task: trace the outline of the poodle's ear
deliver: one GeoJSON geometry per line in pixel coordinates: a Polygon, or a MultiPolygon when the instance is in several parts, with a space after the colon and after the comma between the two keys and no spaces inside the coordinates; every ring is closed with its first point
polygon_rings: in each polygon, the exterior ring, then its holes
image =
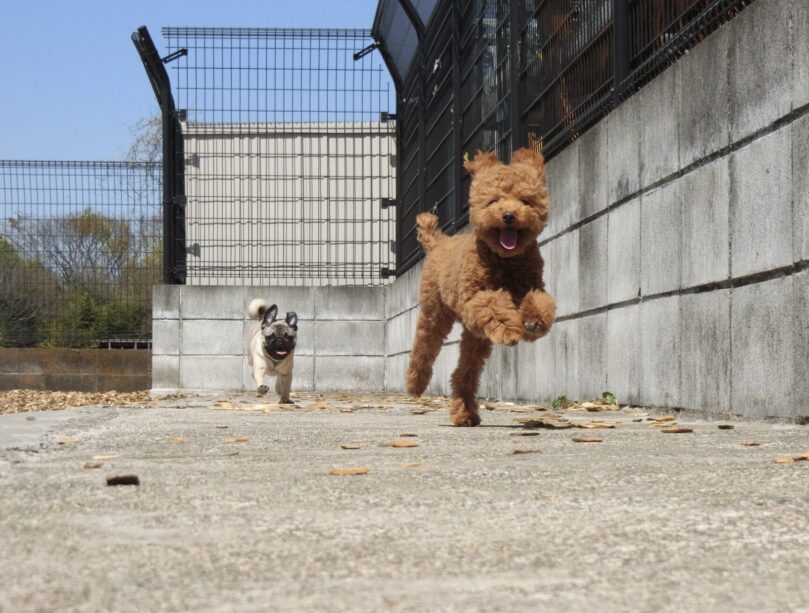
{"type": "Polygon", "coordinates": [[[473,175],[482,169],[498,163],[495,152],[494,151],[484,152],[478,150],[475,155],[474,159],[468,159],[468,155],[465,155],[464,166],[469,173],[473,175]]]}
{"type": "Polygon", "coordinates": [[[529,148],[522,148],[512,153],[511,164],[515,163],[528,165],[536,169],[542,175],[544,175],[544,158],[541,153],[529,148]]]}

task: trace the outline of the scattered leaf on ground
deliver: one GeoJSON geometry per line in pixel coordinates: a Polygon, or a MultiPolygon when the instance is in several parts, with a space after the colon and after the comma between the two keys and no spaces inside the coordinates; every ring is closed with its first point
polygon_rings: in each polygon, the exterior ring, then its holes
{"type": "Polygon", "coordinates": [[[99,468],[103,466],[103,462],[86,462],[83,466],[84,469],[95,469],[99,468]]]}
{"type": "Polygon", "coordinates": [[[234,406],[230,401],[224,400],[218,400],[214,403],[216,408],[226,409],[230,409],[234,408],[234,406]]]}
{"type": "Polygon", "coordinates": [[[341,448],[345,450],[354,450],[359,449],[361,448],[359,444],[353,443],[347,443],[345,444],[341,444],[341,448]]]}
{"type": "Polygon", "coordinates": [[[523,427],[527,429],[545,428],[552,429],[564,429],[573,428],[574,424],[564,418],[552,415],[540,417],[523,422],[523,427]]]}
{"type": "Polygon", "coordinates": [[[730,424],[720,424],[717,426],[719,430],[733,430],[734,426],[730,424]]]}
{"type": "Polygon", "coordinates": [[[92,460],[97,461],[103,461],[117,458],[119,454],[115,453],[110,453],[112,454],[100,454],[92,456],[92,460]]]}
{"type": "Polygon", "coordinates": [[[809,461],[809,451],[801,454],[782,456],[780,456],[773,458],[773,462],[778,463],[792,463],[802,461],[809,461]]]}
{"type": "Polygon", "coordinates": [[[497,407],[494,403],[490,402],[486,402],[481,405],[481,409],[482,408],[486,410],[495,410],[497,407]]]}
{"type": "Polygon", "coordinates": [[[664,422],[675,421],[677,417],[669,415],[663,416],[656,416],[648,417],[646,421],[650,421],[659,423],[664,422]]]}
{"type": "Polygon", "coordinates": [[[60,439],[56,441],[57,445],[64,446],[69,446],[77,444],[79,441],[76,439],[60,439]]]}
{"type": "Polygon", "coordinates": [[[329,471],[329,475],[337,476],[342,475],[363,475],[369,472],[369,467],[347,467],[345,468],[333,468],[329,471]]]}
{"type": "Polygon", "coordinates": [[[395,439],[390,444],[391,447],[400,448],[405,448],[416,447],[419,445],[414,441],[395,439]]]}
{"type": "Polygon", "coordinates": [[[607,422],[593,421],[591,422],[579,423],[575,424],[577,428],[590,429],[610,429],[615,428],[615,422],[607,422]]]}
{"type": "Polygon", "coordinates": [[[218,429],[226,429],[230,427],[227,425],[216,425],[215,427],[218,429]]]}
{"type": "Polygon", "coordinates": [[[685,427],[668,427],[660,429],[662,433],[692,433],[693,429],[685,427]]]}
{"type": "Polygon", "coordinates": [[[511,434],[511,436],[539,436],[539,432],[530,431],[528,432],[516,432],[511,434]]]}
{"type": "Polygon", "coordinates": [[[414,461],[416,462],[411,462],[402,464],[402,467],[407,468],[416,468],[420,467],[424,464],[423,463],[419,461],[414,461]]]}
{"type": "Polygon", "coordinates": [[[410,437],[415,437],[419,436],[415,433],[402,433],[398,436],[405,438],[410,437]]]}
{"type": "Polygon", "coordinates": [[[343,407],[339,409],[339,412],[344,413],[353,413],[354,411],[354,409],[353,408],[343,407]]]}
{"type": "Polygon", "coordinates": [[[234,436],[236,437],[231,437],[227,439],[228,444],[229,443],[244,443],[248,441],[249,439],[248,437],[240,436],[234,436]]]}
{"type": "Polygon", "coordinates": [[[170,444],[181,445],[186,443],[186,440],[180,437],[171,437],[168,441],[170,444]]]}
{"type": "Polygon", "coordinates": [[[596,437],[573,437],[571,441],[578,443],[599,443],[603,441],[603,439],[596,437]]]}
{"type": "Polygon", "coordinates": [[[414,409],[414,410],[410,412],[414,415],[423,415],[429,412],[431,412],[427,409],[414,409]]]}
{"type": "Polygon", "coordinates": [[[635,422],[642,422],[643,420],[643,418],[639,417],[637,418],[633,418],[632,421],[635,422]]]}
{"type": "Polygon", "coordinates": [[[512,455],[530,454],[537,453],[542,453],[542,451],[537,449],[532,450],[516,449],[512,451],[512,455]]]}
{"type": "Polygon", "coordinates": [[[750,447],[758,446],[762,445],[762,443],[757,441],[751,440],[742,440],[744,441],[740,441],[740,445],[750,447]]]}
{"type": "Polygon", "coordinates": [[[139,478],[135,475],[121,475],[117,476],[107,477],[106,482],[107,486],[132,485],[140,485],[139,478]]]}

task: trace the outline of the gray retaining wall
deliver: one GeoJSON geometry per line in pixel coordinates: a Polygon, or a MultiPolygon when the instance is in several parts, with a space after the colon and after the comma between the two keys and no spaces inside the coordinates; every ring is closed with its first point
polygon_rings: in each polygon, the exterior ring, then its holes
{"type": "MultiPolygon", "coordinates": [[[[609,389],[623,402],[756,417],[809,418],[809,4],[800,0],[757,0],[547,164],[553,210],[540,243],[546,266],[547,289],[558,301],[558,322],[546,339],[512,348],[496,347],[482,377],[481,397],[546,401],[560,395],[586,399],[609,389]]],[[[159,288],[155,294],[154,389],[179,389],[253,387],[243,360],[247,302],[256,295],[277,301],[281,310],[296,309],[301,317],[301,339],[293,389],[403,391],[407,358],[416,326],[419,264],[384,288],[159,288]]],[[[459,329],[456,324],[436,363],[429,392],[448,394],[450,375],[457,361],[459,329]]]]}

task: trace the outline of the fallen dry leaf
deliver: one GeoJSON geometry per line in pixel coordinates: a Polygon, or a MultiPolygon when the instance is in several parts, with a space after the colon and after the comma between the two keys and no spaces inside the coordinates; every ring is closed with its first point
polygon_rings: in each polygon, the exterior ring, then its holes
{"type": "Polygon", "coordinates": [[[402,464],[402,467],[407,468],[416,468],[420,467],[424,464],[423,463],[419,461],[415,461],[417,462],[411,462],[402,464]]]}
{"type": "Polygon", "coordinates": [[[119,476],[114,476],[106,478],[106,483],[108,486],[131,485],[140,485],[139,478],[135,475],[121,475],[119,476]]]}
{"type": "Polygon", "coordinates": [[[399,436],[404,438],[409,437],[417,437],[418,435],[414,433],[401,433],[399,436]]]}
{"type": "Polygon", "coordinates": [[[598,443],[603,442],[603,439],[596,437],[573,437],[571,441],[578,443],[598,443]]]}
{"type": "Polygon", "coordinates": [[[361,448],[359,444],[353,443],[348,443],[340,445],[342,446],[340,447],[345,450],[354,450],[359,449],[361,448]]]}
{"type": "Polygon", "coordinates": [[[512,455],[532,454],[535,453],[542,453],[542,451],[537,449],[533,450],[516,449],[512,451],[512,455]]]}
{"type": "Polygon", "coordinates": [[[179,445],[186,444],[186,440],[180,437],[172,437],[167,441],[171,444],[179,445]]]}
{"type": "Polygon", "coordinates": [[[86,462],[83,466],[84,469],[95,469],[99,468],[103,466],[103,462],[86,462]]]}
{"type": "Polygon", "coordinates": [[[60,439],[56,441],[57,445],[64,446],[69,446],[77,444],[79,441],[76,439],[60,439]]]}
{"type": "Polygon", "coordinates": [[[220,429],[226,429],[230,427],[227,425],[216,425],[215,428],[220,429]]]}
{"type": "Polygon", "coordinates": [[[250,439],[247,437],[241,436],[237,436],[235,437],[231,437],[227,439],[228,444],[229,443],[244,443],[248,441],[250,439]]]}
{"type": "Polygon", "coordinates": [[[545,428],[550,429],[566,429],[573,428],[574,424],[564,418],[552,415],[527,420],[523,422],[523,427],[527,429],[545,428]]]}
{"type": "Polygon", "coordinates": [[[539,436],[540,432],[529,431],[531,432],[516,432],[511,434],[511,436],[539,436]]]}
{"type": "Polygon", "coordinates": [[[716,427],[720,430],[730,430],[734,429],[734,426],[730,424],[720,424],[716,427]]]}
{"type": "Polygon", "coordinates": [[[339,412],[344,413],[353,413],[354,411],[354,409],[352,408],[348,408],[344,407],[339,409],[339,412]]]}
{"type": "Polygon", "coordinates": [[[802,461],[809,461],[809,452],[799,454],[783,456],[779,456],[775,458],[773,458],[773,462],[781,464],[788,463],[792,463],[802,461]]]}
{"type": "Polygon", "coordinates": [[[643,418],[640,417],[632,419],[633,422],[642,422],[643,420],[643,418]]]}
{"type": "Polygon", "coordinates": [[[332,468],[327,474],[337,476],[340,475],[363,475],[369,472],[369,467],[349,467],[347,468],[332,468]]]}
{"type": "Polygon", "coordinates": [[[234,406],[230,401],[224,400],[218,400],[214,403],[216,408],[226,409],[230,409],[234,408],[234,406]]]}
{"type": "Polygon", "coordinates": [[[103,461],[117,458],[119,454],[115,453],[110,453],[112,454],[100,454],[92,456],[92,460],[97,461],[103,461]]]}
{"type": "Polygon", "coordinates": [[[480,407],[486,410],[496,410],[497,406],[493,403],[489,402],[483,403],[485,404],[480,405],[480,407]]]}
{"type": "Polygon", "coordinates": [[[411,413],[411,414],[416,415],[423,415],[429,412],[431,412],[427,409],[414,409],[411,413]]]}
{"type": "Polygon", "coordinates": [[[677,417],[669,415],[665,415],[667,416],[658,416],[648,417],[647,419],[648,421],[659,422],[664,422],[675,421],[677,417]]]}
{"type": "Polygon", "coordinates": [[[592,421],[594,422],[579,423],[575,424],[577,428],[590,429],[610,429],[615,428],[615,422],[602,422],[592,421]]]}
{"type": "Polygon", "coordinates": [[[740,441],[740,445],[745,446],[751,447],[758,446],[762,445],[762,443],[757,441],[749,440],[742,440],[744,441],[740,441]]]}
{"type": "Polygon", "coordinates": [[[405,448],[416,447],[419,445],[414,441],[395,439],[390,444],[391,447],[400,448],[405,448]]]}
{"type": "Polygon", "coordinates": [[[667,427],[662,429],[661,428],[661,432],[666,433],[692,433],[693,429],[685,427],[667,427]]]}

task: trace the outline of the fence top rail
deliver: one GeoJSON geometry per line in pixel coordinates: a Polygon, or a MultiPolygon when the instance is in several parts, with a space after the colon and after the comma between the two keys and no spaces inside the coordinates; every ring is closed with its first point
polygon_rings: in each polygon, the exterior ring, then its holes
{"type": "Polygon", "coordinates": [[[312,38],[369,38],[371,34],[370,30],[362,29],[305,28],[278,28],[208,27],[162,27],[162,33],[164,37],[207,38],[312,38]]]}
{"type": "Polygon", "coordinates": [[[115,169],[151,170],[160,167],[160,162],[138,161],[87,161],[65,160],[0,160],[0,168],[82,168],[115,169]]]}

